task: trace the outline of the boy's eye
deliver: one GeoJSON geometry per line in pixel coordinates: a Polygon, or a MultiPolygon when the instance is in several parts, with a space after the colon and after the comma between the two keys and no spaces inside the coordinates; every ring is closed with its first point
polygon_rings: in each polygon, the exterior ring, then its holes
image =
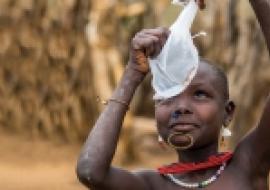
{"type": "Polygon", "coordinates": [[[206,92],[202,90],[198,90],[196,91],[195,91],[194,95],[195,97],[200,99],[204,98],[208,98],[209,96],[210,95],[206,92]]]}
{"type": "Polygon", "coordinates": [[[156,101],[155,107],[156,105],[156,107],[164,105],[168,105],[172,104],[174,97],[172,97],[170,98],[156,101]]]}

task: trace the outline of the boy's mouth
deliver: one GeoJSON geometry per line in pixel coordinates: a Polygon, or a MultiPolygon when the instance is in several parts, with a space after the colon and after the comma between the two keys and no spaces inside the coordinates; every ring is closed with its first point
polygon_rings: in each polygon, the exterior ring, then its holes
{"type": "Polygon", "coordinates": [[[194,130],[198,128],[198,125],[193,123],[175,123],[171,125],[170,126],[170,130],[171,128],[173,132],[177,132],[184,133],[184,134],[194,130]]]}

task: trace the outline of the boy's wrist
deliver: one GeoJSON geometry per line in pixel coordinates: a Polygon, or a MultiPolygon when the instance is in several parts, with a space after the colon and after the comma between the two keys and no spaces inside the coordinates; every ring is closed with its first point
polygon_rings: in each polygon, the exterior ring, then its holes
{"type": "Polygon", "coordinates": [[[124,105],[128,105],[132,98],[136,89],[140,85],[144,78],[146,74],[140,72],[132,68],[128,65],[125,69],[121,80],[120,81],[114,93],[110,99],[114,101],[112,102],[116,102],[120,103],[124,105]]]}
{"type": "Polygon", "coordinates": [[[127,75],[132,81],[139,82],[139,83],[143,81],[143,80],[147,74],[148,72],[145,73],[140,71],[134,67],[133,68],[132,63],[128,63],[128,64],[125,69],[125,75],[127,75]]]}
{"type": "Polygon", "coordinates": [[[148,59],[145,54],[142,50],[131,50],[130,57],[128,62],[128,66],[129,66],[134,69],[146,75],[149,71],[149,63],[148,59]]]}

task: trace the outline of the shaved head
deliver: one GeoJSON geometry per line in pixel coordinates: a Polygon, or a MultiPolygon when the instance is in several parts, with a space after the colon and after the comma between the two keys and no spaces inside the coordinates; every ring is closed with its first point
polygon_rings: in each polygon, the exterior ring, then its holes
{"type": "Polygon", "coordinates": [[[205,59],[200,59],[200,61],[199,65],[203,67],[206,67],[213,71],[216,76],[216,81],[219,87],[220,87],[219,90],[220,90],[223,97],[226,102],[229,98],[229,95],[228,80],[226,75],[223,69],[214,64],[209,61],[205,59]]]}

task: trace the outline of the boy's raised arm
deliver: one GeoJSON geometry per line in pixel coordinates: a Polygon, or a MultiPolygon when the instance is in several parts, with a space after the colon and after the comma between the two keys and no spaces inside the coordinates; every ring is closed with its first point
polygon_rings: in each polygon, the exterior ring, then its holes
{"type": "Polygon", "coordinates": [[[250,2],[255,12],[257,18],[259,22],[263,32],[266,42],[269,52],[270,54],[270,0],[250,0],[250,2]]]}
{"type": "MultiPolygon", "coordinates": [[[[262,153],[262,158],[264,158],[268,160],[269,168],[270,170],[270,159],[265,157],[265,152],[269,157],[270,155],[270,116],[269,118],[270,112],[270,97],[268,97],[265,107],[263,111],[263,114],[256,130],[256,139],[255,141],[257,146],[255,147],[257,151],[257,152],[262,153]]],[[[270,54],[270,0],[250,0],[250,2],[254,10],[263,32],[269,52],[270,54]]],[[[259,153],[258,156],[260,155],[259,153]]]]}
{"type": "Polygon", "coordinates": [[[106,189],[107,190],[146,190],[148,189],[144,179],[138,175],[130,172],[112,167],[111,162],[114,155],[123,121],[125,115],[129,104],[133,96],[136,89],[142,81],[144,77],[148,72],[149,68],[147,57],[156,56],[160,52],[168,37],[168,30],[163,28],[159,28],[155,29],[150,29],[137,33],[133,40],[131,48],[130,59],[123,76],[110,101],[98,119],[94,127],[90,133],[79,158],[77,166],[77,174],[80,181],[88,187],[98,190],[106,189]]]}
{"type": "MultiPolygon", "coordinates": [[[[240,158],[244,159],[248,158],[249,162],[249,168],[246,164],[244,167],[249,169],[253,172],[254,176],[260,174],[267,176],[270,169],[270,110],[270,97],[267,98],[263,112],[262,116],[256,128],[244,138],[238,147],[240,158]],[[241,155],[249,155],[245,158],[241,155]]],[[[254,10],[263,32],[269,52],[270,54],[270,0],[249,0],[254,10]]]]}

